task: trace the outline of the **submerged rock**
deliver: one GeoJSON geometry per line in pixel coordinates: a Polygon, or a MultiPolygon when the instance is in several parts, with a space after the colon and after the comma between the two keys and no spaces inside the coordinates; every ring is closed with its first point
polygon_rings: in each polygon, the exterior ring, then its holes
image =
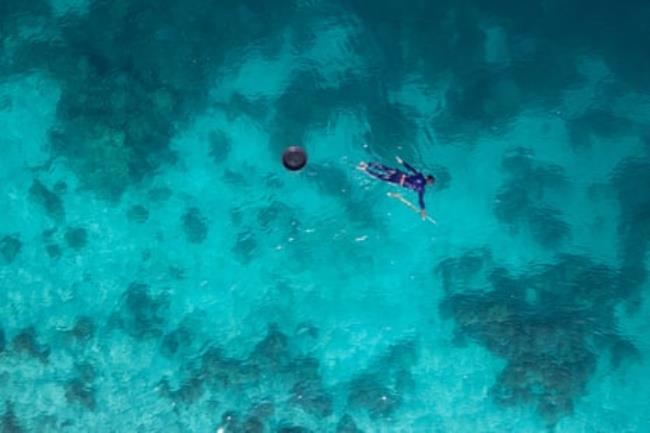
{"type": "Polygon", "coordinates": [[[147,194],[150,199],[155,202],[161,202],[165,201],[170,198],[172,194],[172,190],[166,187],[156,187],[149,190],[147,194]]]}
{"type": "Polygon", "coordinates": [[[140,205],[131,206],[127,212],[127,217],[130,221],[138,223],[143,223],[147,221],[149,217],[149,211],[144,206],[140,205]]]}
{"type": "Polygon", "coordinates": [[[32,184],[29,190],[30,198],[43,207],[43,208],[48,216],[57,221],[62,221],[65,217],[65,213],[63,203],[59,196],[51,191],[41,182],[37,179],[35,179],[32,184]]]}
{"type": "Polygon", "coordinates": [[[49,347],[45,346],[42,349],[36,340],[36,330],[32,327],[27,327],[14,337],[12,344],[13,348],[16,352],[25,354],[33,358],[37,359],[44,364],[48,362],[50,351],[49,347]]]}
{"type": "Polygon", "coordinates": [[[353,418],[349,414],[345,414],[340,420],[337,425],[336,429],[336,433],[364,433],[359,429],[358,429],[356,424],[353,418]]]}
{"type": "Polygon", "coordinates": [[[61,257],[62,255],[62,251],[60,246],[56,244],[46,245],[46,252],[51,259],[57,259],[61,257]]]}
{"type": "Polygon", "coordinates": [[[163,295],[156,297],[150,294],[148,285],[140,283],[132,282],[123,295],[123,309],[119,315],[122,320],[122,325],[129,334],[135,338],[140,339],[152,337],[158,337],[162,334],[166,321],[166,311],[169,305],[169,301],[167,297],[163,295]]]}
{"type": "Polygon", "coordinates": [[[534,240],[542,246],[548,248],[555,248],[571,234],[571,228],[561,217],[561,212],[544,204],[543,200],[547,190],[560,189],[566,187],[567,183],[564,169],[559,166],[541,163],[535,160],[533,151],[525,148],[517,148],[504,157],[502,161],[502,167],[506,174],[506,179],[502,185],[495,201],[494,210],[495,216],[503,223],[507,224],[515,231],[527,225],[534,240]]]}
{"type": "Polygon", "coordinates": [[[288,339],[286,335],[282,333],[276,325],[269,325],[266,337],[256,345],[251,356],[252,360],[267,362],[273,364],[281,364],[289,359],[288,344],[288,339]]]}
{"type": "Polygon", "coordinates": [[[258,245],[252,231],[245,231],[238,234],[236,242],[231,251],[244,263],[249,263],[254,257],[254,253],[258,245]]]}
{"type": "Polygon", "coordinates": [[[18,419],[15,414],[14,410],[13,405],[10,401],[5,401],[5,410],[0,421],[1,433],[22,433],[25,431],[19,424],[18,419]]]}
{"type": "Polygon", "coordinates": [[[221,426],[225,432],[234,431],[232,432],[237,432],[241,431],[240,427],[239,416],[236,412],[232,410],[228,410],[222,414],[221,419],[221,426]]]}
{"type": "Polygon", "coordinates": [[[322,387],[318,382],[303,382],[295,385],[292,390],[292,396],[291,401],[299,406],[305,411],[319,418],[323,418],[332,414],[333,399],[322,387]]]}
{"type": "Polygon", "coordinates": [[[0,241],[0,254],[6,263],[9,264],[13,262],[21,251],[23,244],[18,235],[5,235],[0,241]]]}
{"type": "Polygon", "coordinates": [[[560,212],[556,209],[545,207],[536,207],[530,210],[528,217],[528,221],[532,236],[541,245],[548,248],[555,248],[570,235],[570,227],[561,217],[560,212]]]}
{"type": "Polygon", "coordinates": [[[287,427],[281,427],[278,431],[277,429],[277,433],[312,433],[312,431],[304,427],[300,426],[289,426],[287,427]]]}
{"type": "Polygon", "coordinates": [[[189,330],[182,326],[168,333],[164,336],[161,342],[161,347],[160,349],[162,354],[167,357],[172,357],[178,353],[181,350],[189,346],[192,342],[192,336],[189,330]]]}
{"type": "Polygon", "coordinates": [[[224,161],[228,156],[231,150],[231,143],[229,138],[223,131],[219,130],[218,131],[214,131],[209,134],[209,138],[210,148],[209,153],[211,157],[215,163],[220,163],[224,161]]]}
{"type": "Polygon", "coordinates": [[[365,375],[354,380],[350,385],[350,390],[348,400],[351,406],[363,409],[367,411],[371,417],[376,418],[386,417],[392,415],[399,407],[401,403],[399,397],[390,389],[382,384],[376,377],[365,375]]]}
{"type": "Polygon", "coordinates": [[[178,403],[189,405],[193,404],[201,398],[205,392],[204,380],[199,377],[190,377],[181,383],[177,389],[172,389],[167,378],[163,378],[158,385],[158,392],[164,397],[178,403]]]}
{"type": "Polygon", "coordinates": [[[84,341],[91,339],[94,335],[95,331],[95,325],[93,321],[90,317],[86,316],[79,316],[71,332],[72,336],[79,340],[84,341]]]}
{"type": "Polygon", "coordinates": [[[199,209],[195,207],[189,207],[182,217],[182,226],[187,240],[191,243],[202,243],[207,237],[209,228],[205,218],[202,215],[199,209]]]}
{"type": "Polygon", "coordinates": [[[69,247],[76,250],[79,250],[85,247],[87,243],[87,231],[83,228],[77,227],[75,228],[69,228],[65,233],[64,237],[69,247]]]}
{"type": "Polygon", "coordinates": [[[507,269],[496,266],[484,272],[493,289],[473,292],[462,290],[448,296],[441,306],[448,316],[455,319],[458,333],[507,361],[490,392],[495,402],[502,406],[533,405],[549,427],[554,426],[561,418],[572,414],[574,402],[586,392],[588,382],[596,371],[597,359],[596,349],[603,347],[609,350],[615,364],[617,355],[628,354],[633,357],[637,350],[635,346],[618,336],[614,315],[614,308],[624,296],[615,271],[607,266],[596,263],[585,257],[573,255],[560,255],[557,262],[546,265],[535,264],[533,269],[518,276],[512,275],[507,269]]]}
{"type": "Polygon", "coordinates": [[[265,429],[262,421],[258,417],[251,416],[244,421],[242,425],[242,433],[263,433],[265,429]]]}
{"type": "Polygon", "coordinates": [[[91,383],[86,382],[80,378],[76,378],[67,382],[65,388],[66,388],[65,395],[67,402],[73,404],[78,404],[87,409],[91,410],[95,410],[96,406],[95,390],[91,383]]]}

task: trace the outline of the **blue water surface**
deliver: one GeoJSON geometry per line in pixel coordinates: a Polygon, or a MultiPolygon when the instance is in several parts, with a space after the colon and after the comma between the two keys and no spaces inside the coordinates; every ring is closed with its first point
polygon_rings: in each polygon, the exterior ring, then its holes
{"type": "Polygon", "coordinates": [[[648,269],[650,234],[650,3],[566,0],[524,1],[117,0],[3,0],[0,4],[0,432],[395,433],[518,432],[596,433],[650,432],[650,313],[648,269]],[[432,224],[386,194],[397,189],[354,170],[360,160],[394,165],[398,155],[438,180],[425,197],[432,224]],[[297,174],[282,168],[282,150],[295,143],[307,148],[310,163],[297,174]]]}

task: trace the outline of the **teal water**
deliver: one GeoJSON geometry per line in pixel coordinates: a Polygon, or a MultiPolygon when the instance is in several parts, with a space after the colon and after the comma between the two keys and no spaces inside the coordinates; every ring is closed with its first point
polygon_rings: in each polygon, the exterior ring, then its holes
{"type": "Polygon", "coordinates": [[[201,0],[3,0],[0,13],[0,432],[215,432],[219,433],[524,432],[590,433],[650,431],[650,309],[647,274],[650,239],[650,38],[647,2],[564,1],[420,2],[201,0]],[[426,194],[427,209],[438,225],[422,222],[415,213],[385,195],[394,189],[353,169],[361,159],[393,164],[396,154],[439,180],[426,194]],[[287,172],[281,165],[281,152],[292,143],[306,147],[310,164],[300,173],[287,172]]]}

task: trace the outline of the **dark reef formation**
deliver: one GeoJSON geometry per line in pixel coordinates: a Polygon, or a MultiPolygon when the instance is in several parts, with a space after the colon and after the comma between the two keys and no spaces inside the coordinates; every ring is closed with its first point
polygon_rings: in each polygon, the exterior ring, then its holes
{"type": "Polygon", "coordinates": [[[627,118],[619,116],[603,108],[591,109],[574,118],[567,120],[567,126],[572,146],[578,149],[591,148],[594,138],[612,138],[621,137],[641,129],[641,125],[638,125],[633,121],[627,118]]]}
{"type": "Polygon", "coordinates": [[[193,340],[192,332],[189,328],[181,324],[180,326],[164,335],[161,342],[160,351],[165,356],[171,358],[189,348],[193,340]]]}
{"type": "Polygon", "coordinates": [[[107,198],[116,199],[129,185],[142,179],[162,165],[176,161],[168,145],[176,126],[206,108],[208,103],[206,90],[212,83],[225,60],[236,62],[239,51],[251,45],[263,47],[266,55],[273,56],[282,42],[281,31],[292,18],[292,2],[282,0],[271,5],[255,0],[240,2],[229,1],[207,4],[201,0],[171,1],[161,8],[155,1],[146,0],[134,4],[119,2],[91,2],[87,14],[65,16],[66,20],[58,20],[46,2],[30,1],[31,7],[26,7],[23,2],[4,2],[1,21],[3,29],[18,28],[26,13],[61,29],[56,41],[42,39],[21,43],[7,65],[9,74],[38,69],[45,71],[61,84],[62,94],[57,108],[58,126],[50,132],[55,154],[65,157],[68,164],[77,174],[83,187],[90,189],[107,198]]]}
{"type": "Polygon", "coordinates": [[[32,184],[29,190],[29,195],[32,200],[43,208],[46,214],[56,222],[60,222],[65,219],[65,212],[62,199],[55,193],[49,189],[41,182],[37,179],[35,179],[32,184]]]}
{"type": "Polygon", "coordinates": [[[268,431],[265,426],[268,416],[272,414],[272,410],[269,412],[260,411],[260,406],[252,409],[248,415],[242,420],[237,412],[230,410],[223,413],[221,419],[220,428],[222,428],[224,432],[243,433],[263,433],[268,431]]]}
{"type": "MultiPolygon", "coordinates": [[[[177,159],[168,144],[175,130],[209,105],[207,89],[216,81],[224,64],[237,64],[250,46],[267,58],[276,57],[286,36],[298,57],[312,48],[317,38],[318,18],[348,27],[351,21],[359,23],[344,47],[366,65],[363,69],[342,68],[337,82],[328,81],[310,61],[300,65],[272,111],[265,100],[236,92],[216,104],[232,119],[244,113],[271,128],[271,147],[278,154],[288,141],[302,142],[308,130],[324,126],[342,112],[364,115],[369,125],[367,141],[374,154],[391,159],[400,144],[413,142],[418,126],[435,128],[439,137],[453,139],[459,133],[465,134],[464,142],[473,143],[472,136],[508,124],[514,116],[524,111],[539,108],[551,110],[560,105],[563,92],[585,81],[579,69],[584,53],[594,53],[602,59],[621,89],[646,91],[650,86],[650,66],[643,48],[649,40],[643,27],[650,13],[650,6],[640,0],[627,2],[612,12],[604,0],[597,0],[586,13],[579,2],[520,5],[513,1],[459,3],[454,0],[432,2],[408,1],[397,5],[389,1],[366,2],[358,0],[298,8],[292,1],[282,0],[270,4],[257,0],[229,0],[207,5],[199,0],[170,0],[163,9],[153,0],[141,1],[135,4],[92,2],[87,13],[58,18],[46,0],[4,1],[0,23],[4,34],[11,34],[27,23],[38,22],[59,30],[56,38],[38,38],[16,41],[14,50],[0,59],[5,75],[42,70],[61,84],[62,95],[57,108],[58,123],[50,134],[56,155],[63,156],[85,186],[109,198],[117,198],[127,187],[177,159]],[[430,119],[422,119],[391,95],[416,71],[432,89],[437,89],[442,78],[450,78],[450,87],[443,98],[444,109],[430,119]],[[431,28],[439,29],[432,40],[431,28]],[[495,59],[490,50],[500,53],[495,59]]],[[[595,107],[567,120],[574,142],[583,144],[590,135],[611,136],[625,130],[630,122],[605,108],[595,107]]],[[[211,156],[216,163],[226,160],[232,146],[226,133],[216,130],[209,136],[211,156]]],[[[411,161],[417,156],[410,146],[402,156],[411,161]]]]}
{"type": "Polygon", "coordinates": [[[25,431],[21,426],[17,417],[14,411],[13,404],[9,401],[5,401],[5,409],[0,420],[0,428],[2,433],[24,433],[25,431]]]}
{"type": "Polygon", "coordinates": [[[86,229],[79,227],[75,227],[73,228],[68,228],[64,235],[65,240],[69,247],[75,250],[80,250],[86,246],[88,237],[86,229]]]}
{"type": "Polygon", "coordinates": [[[286,427],[282,427],[277,430],[277,433],[312,433],[312,431],[304,427],[298,426],[284,426],[286,427]]]}
{"type": "Polygon", "coordinates": [[[198,244],[203,242],[208,235],[209,227],[205,218],[197,207],[189,207],[183,215],[181,219],[183,231],[188,242],[198,244]]]}
{"type": "Polygon", "coordinates": [[[95,323],[91,317],[85,316],[79,316],[70,332],[71,335],[77,340],[81,342],[87,341],[93,338],[96,331],[96,327],[95,323]]]}
{"type": "Polygon", "coordinates": [[[643,159],[631,159],[623,161],[617,166],[612,181],[620,206],[621,217],[618,227],[619,237],[619,253],[622,258],[622,266],[621,273],[626,282],[621,289],[629,296],[629,307],[636,310],[641,302],[641,294],[644,283],[648,281],[648,272],[645,265],[648,252],[650,248],[650,191],[644,186],[650,184],[650,157],[643,159]]]}
{"type": "MultiPolygon", "coordinates": [[[[372,149],[385,158],[393,158],[397,143],[405,143],[413,141],[416,129],[415,124],[408,115],[409,108],[391,101],[388,94],[390,89],[385,81],[376,76],[364,77],[349,73],[337,84],[324,85],[325,80],[315,68],[298,72],[275,105],[275,113],[270,144],[273,152],[279,155],[286,146],[287,138],[295,142],[303,142],[307,131],[324,127],[340,113],[349,112],[366,116],[371,129],[366,139],[372,149]],[[305,105],[305,100],[314,101],[305,105]]],[[[403,156],[406,160],[413,160],[411,152],[407,147],[403,156]]]]}
{"type": "Polygon", "coordinates": [[[212,131],[209,136],[209,154],[213,161],[218,164],[224,162],[228,156],[231,150],[232,146],[231,142],[229,138],[224,131],[218,130],[216,131],[212,131]]]}
{"type": "Polygon", "coordinates": [[[494,210],[496,217],[502,222],[517,230],[524,224],[528,228],[533,239],[543,246],[549,248],[555,248],[570,235],[570,227],[561,217],[561,211],[543,204],[544,195],[547,190],[561,188],[566,182],[566,177],[560,167],[536,163],[530,150],[518,148],[504,158],[502,162],[502,168],[507,173],[507,177],[496,198],[496,204],[494,210]]]}
{"type": "Polygon", "coordinates": [[[39,344],[37,340],[36,329],[32,326],[30,326],[21,330],[17,335],[15,335],[12,341],[12,348],[17,353],[25,355],[31,358],[36,359],[46,365],[49,361],[50,350],[49,346],[39,344]]]}
{"type": "Polygon", "coordinates": [[[231,251],[242,263],[249,264],[254,257],[254,254],[258,244],[255,238],[252,230],[249,230],[241,232],[237,235],[236,241],[231,250],[231,251]]]}
{"type": "Polygon", "coordinates": [[[451,293],[459,288],[472,287],[476,276],[488,266],[492,264],[492,257],[490,251],[486,249],[477,249],[475,250],[469,250],[457,257],[448,257],[439,262],[435,269],[436,274],[440,277],[445,294],[451,293]]]}
{"type": "MultiPolygon", "coordinates": [[[[429,144],[473,146],[478,136],[501,133],[520,113],[555,113],[564,121],[576,152],[593,145],[598,137],[611,139],[646,128],[641,144],[650,150],[648,128],[617,113],[608,103],[629,90],[645,95],[650,89],[649,21],[650,2],[640,0],[612,3],[606,0],[529,2],[518,0],[472,1],[365,1],[167,0],[89,1],[87,11],[58,16],[48,0],[2,0],[0,10],[0,82],[34,72],[56,82],[60,96],[45,148],[53,152],[48,163],[64,164],[77,175],[80,187],[108,200],[118,200],[133,184],[147,189],[146,197],[128,204],[125,216],[131,223],[146,224],[156,206],[176,194],[155,175],[179,158],[169,145],[173,136],[207,108],[223,111],[228,120],[247,115],[269,132],[269,148],[278,156],[288,143],[305,143],[314,131],[326,129],[342,115],[356,116],[367,129],[368,157],[389,160],[398,154],[419,167],[424,161],[416,143],[423,132],[429,144]],[[277,100],[235,92],[220,101],[209,101],[211,92],[253,52],[273,61],[288,42],[295,61],[277,100]],[[588,56],[604,62],[610,84],[598,87],[597,104],[567,118],[557,113],[567,90],[580,89],[585,80],[580,64],[588,56]],[[331,63],[338,66],[332,74],[304,55],[317,41],[322,21],[351,31],[334,45],[344,54],[331,63]],[[430,109],[426,117],[400,99],[399,91],[420,81],[430,109]]],[[[640,356],[633,342],[618,335],[614,309],[621,303],[638,310],[648,274],[646,267],[650,239],[650,164],[647,157],[620,162],[610,183],[620,203],[619,244],[620,270],[574,255],[557,256],[556,262],[515,273],[498,265],[486,249],[442,261],[437,268],[447,297],[440,310],[458,323],[456,341],[473,341],[507,362],[490,393],[499,405],[532,404],[549,426],[570,413],[592,379],[600,353],[609,354],[612,369],[640,356]]],[[[411,371],[418,358],[414,342],[398,343],[343,385],[343,399],[324,381],[317,355],[296,350],[293,338],[273,324],[250,353],[233,358],[226,343],[205,340],[191,327],[167,317],[170,299],[147,283],[135,281],[124,292],[110,322],[139,343],[148,343],[177,368],[173,376],[161,378],[157,391],[180,409],[229,392],[249,413],[226,412],[221,422],[232,431],[308,433],[301,420],[284,417],[285,410],[332,426],[340,406],[348,413],[339,420],[336,433],[360,433],[352,417],[360,415],[382,423],[398,415],[414,386],[411,371]]],[[[514,230],[526,230],[535,241],[551,251],[570,239],[571,229],[559,209],[549,205],[548,195],[567,187],[563,168],[535,161],[532,151],[517,148],[501,162],[506,176],[493,211],[499,221],[514,230]]],[[[54,225],[43,232],[43,246],[52,263],[91,244],[95,232],[73,225],[65,205],[77,184],[54,180],[39,172],[24,192],[54,225]]],[[[19,330],[0,330],[0,353],[49,364],[51,342],[45,342],[32,325],[19,330]]],[[[209,159],[226,184],[237,189],[252,182],[227,164],[236,149],[228,130],[215,129],[206,136],[209,159]]],[[[63,383],[66,400],[73,405],[94,411],[101,401],[93,367],[78,361],[71,378],[63,383]]],[[[310,185],[326,197],[339,197],[356,187],[347,172],[325,162],[315,162],[305,172],[310,185]]],[[[263,243],[240,208],[230,212],[237,229],[231,251],[244,265],[253,261],[263,243]]],[[[204,215],[198,205],[178,210],[177,222],[188,243],[199,249],[207,241],[212,215],[204,215]]],[[[266,233],[281,225],[295,232],[301,224],[285,203],[277,201],[256,211],[254,218],[266,233]]],[[[0,237],[0,260],[8,266],[27,255],[26,234],[3,233],[0,237]]],[[[100,319],[81,315],[67,334],[79,345],[99,339],[100,319]]],[[[0,426],[3,433],[25,432],[33,418],[17,419],[12,403],[6,400],[0,426]]],[[[373,223],[371,207],[349,195],[341,203],[353,222],[373,223]]],[[[422,165],[438,177],[437,189],[444,189],[452,179],[445,167],[422,165]]],[[[263,178],[266,187],[279,190],[286,181],[274,174],[263,178]]],[[[10,97],[0,96],[0,111],[13,109],[10,97]]],[[[182,268],[170,267],[174,282],[184,279],[182,268]]],[[[143,262],[151,265],[151,252],[143,252],[143,262]]],[[[318,339],[318,329],[307,330],[311,338],[318,339]]]]}
{"type": "Polygon", "coordinates": [[[167,322],[167,310],[169,306],[169,297],[165,294],[153,295],[148,285],[137,282],[132,282],[122,296],[122,300],[120,308],[112,317],[113,324],[123,329],[130,335],[138,340],[150,338],[156,338],[162,336],[167,322]]]}
{"type": "Polygon", "coordinates": [[[16,258],[22,249],[23,245],[22,241],[20,240],[20,236],[16,234],[2,236],[0,240],[0,255],[6,264],[11,264],[16,258]]]}
{"type": "Polygon", "coordinates": [[[373,361],[366,370],[353,379],[348,386],[348,404],[352,409],[365,411],[373,418],[389,418],[398,411],[406,395],[412,390],[413,380],[411,373],[411,367],[416,364],[418,356],[416,344],[410,341],[404,341],[393,345],[383,354],[373,361]]]}
{"type": "Polygon", "coordinates": [[[93,383],[96,376],[95,368],[90,363],[80,363],[75,366],[75,375],[65,383],[65,397],[69,404],[77,404],[89,410],[96,410],[96,395],[95,388],[93,383]]]}
{"type": "Polygon", "coordinates": [[[517,114],[525,110],[540,108],[549,110],[558,105],[563,91],[579,84],[584,80],[579,71],[579,61],[584,53],[596,53],[624,87],[646,92],[650,85],[650,64],[643,50],[650,41],[643,24],[650,15],[650,6],[641,0],[629,2],[613,11],[605,0],[598,0],[585,12],[581,2],[521,3],[509,0],[490,2],[459,2],[452,0],[429,2],[408,1],[397,5],[389,1],[367,2],[356,0],[347,4],[362,19],[365,33],[356,50],[365,58],[371,59],[375,70],[384,77],[398,79],[416,69],[433,85],[443,76],[450,75],[453,83],[445,97],[445,108],[432,122],[440,136],[483,134],[492,127],[505,125],[517,114]],[[499,28],[503,32],[501,45],[495,48],[502,52],[502,58],[488,59],[486,43],[491,42],[486,23],[499,28]],[[432,28],[438,29],[436,39],[430,37],[432,28]]]}
{"type": "Polygon", "coordinates": [[[336,433],[364,433],[359,429],[358,429],[356,424],[353,418],[349,414],[345,414],[339,421],[336,427],[336,433]]]}
{"type": "MultiPolygon", "coordinates": [[[[165,356],[178,359],[180,366],[175,375],[162,377],[157,386],[158,393],[181,407],[198,404],[203,401],[211,401],[216,396],[227,394],[234,398],[238,408],[251,407],[247,413],[232,411],[223,412],[220,426],[227,431],[252,433],[269,431],[271,415],[299,410],[307,417],[318,423],[330,420],[334,412],[336,394],[322,381],[320,360],[295,350],[293,339],[281,331],[277,325],[270,324],[265,335],[251,350],[247,356],[239,358],[229,356],[224,349],[213,343],[192,345],[195,337],[189,329],[183,327],[167,333],[162,339],[161,351],[165,356]],[[182,350],[183,356],[177,356],[182,350]]],[[[388,420],[397,413],[403,400],[414,387],[411,368],[417,361],[417,352],[414,342],[404,341],[390,347],[349,383],[344,385],[348,396],[340,403],[347,404],[349,414],[338,420],[338,433],[362,433],[357,427],[352,415],[365,412],[373,418],[388,420]]],[[[279,429],[305,428],[288,422],[279,429]]]]}
{"type": "MultiPolygon", "coordinates": [[[[638,352],[633,343],[618,335],[614,307],[627,297],[623,289],[625,282],[616,270],[581,256],[563,255],[554,263],[534,268],[519,276],[513,276],[505,268],[474,264],[470,266],[473,272],[482,272],[489,289],[471,291],[477,286],[462,286],[468,282],[462,278],[446,277],[452,289],[441,306],[442,316],[452,318],[457,322],[457,342],[467,338],[483,346],[508,362],[491,389],[492,398],[503,406],[533,404],[547,425],[553,426],[563,417],[572,414],[575,401],[586,392],[586,388],[595,371],[598,352],[607,352],[611,354],[612,367],[617,367],[624,358],[638,358],[638,352]]],[[[450,274],[457,272],[459,268],[447,264],[438,268],[440,272],[450,274]]]]}
{"type": "Polygon", "coordinates": [[[140,224],[144,223],[148,220],[149,216],[149,210],[145,207],[141,205],[133,205],[128,209],[127,213],[127,217],[129,221],[135,222],[140,224]]]}

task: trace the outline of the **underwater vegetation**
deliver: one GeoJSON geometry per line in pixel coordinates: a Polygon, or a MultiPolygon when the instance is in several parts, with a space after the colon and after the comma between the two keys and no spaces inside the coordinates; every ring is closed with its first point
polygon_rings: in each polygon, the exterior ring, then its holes
{"type": "MultiPolygon", "coordinates": [[[[467,339],[481,345],[507,362],[491,389],[491,396],[500,406],[533,405],[546,424],[553,427],[562,417],[571,415],[576,400],[585,394],[587,386],[596,369],[599,353],[610,353],[610,368],[617,368],[624,359],[638,359],[639,353],[634,344],[618,334],[614,309],[628,295],[621,288],[625,283],[616,270],[582,256],[560,255],[554,263],[534,267],[518,275],[512,275],[508,270],[497,265],[483,266],[470,262],[470,268],[483,276],[482,285],[476,280],[466,287],[467,280],[452,277],[454,272],[462,272],[462,267],[452,266],[448,262],[439,268],[439,272],[453,274],[447,279],[452,289],[441,305],[441,312],[444,317],[455,319],[457,343],[467,339]]],[[[456,263],[467,263],[467,258],[460,257],[456,263]]]]}

